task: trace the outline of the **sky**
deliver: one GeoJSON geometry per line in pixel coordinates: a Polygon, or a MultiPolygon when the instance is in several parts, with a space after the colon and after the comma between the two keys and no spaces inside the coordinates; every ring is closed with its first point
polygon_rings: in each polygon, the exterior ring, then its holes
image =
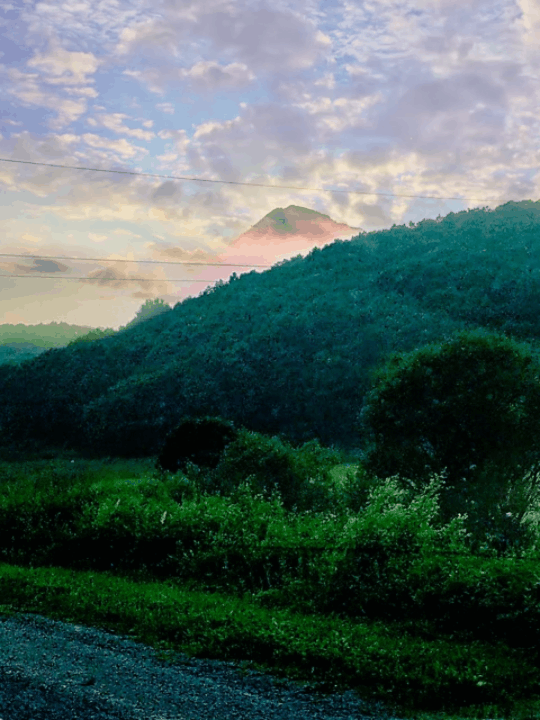
{"type": "Polygon", "coordinates": [[[210,283],[286,259],[279,247],[263,244],[250,254],[248,268],[229,249],[234,240],[275,208],[297,205],[329,215],[333,220],[369,232],[477,207],[494,208],[511,200],[540,199],[540,115],[539,110],[540,0],[479,0],[351,1],[149,0],[0,1],[0,159],[221,181],[206,182],[61,168],[0,161],[0,324],[61,322],[116,330],[131,320],[147,299],[161,298],[170,306],[201,293],[210,283]]]}

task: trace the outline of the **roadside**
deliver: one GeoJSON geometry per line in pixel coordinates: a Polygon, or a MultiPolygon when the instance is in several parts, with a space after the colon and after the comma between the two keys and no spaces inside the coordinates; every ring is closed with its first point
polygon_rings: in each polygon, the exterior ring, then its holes
{"type": "Polygon", "coordinates": [[[109,632],[54,620],[32,613],[8,616],[3,609],[0,615],[0,720],[157,720],[352,720],[400,720],[384,710],[381,704],[361,701],[353,691],[324,696],[307,691],[300,684],[273,678],[257,671],[243,670],[238,663],[192,658],[182,653],[172,653],[172,660],[161,660],[157,651],[126,636],[117,636],[109,632]]]}

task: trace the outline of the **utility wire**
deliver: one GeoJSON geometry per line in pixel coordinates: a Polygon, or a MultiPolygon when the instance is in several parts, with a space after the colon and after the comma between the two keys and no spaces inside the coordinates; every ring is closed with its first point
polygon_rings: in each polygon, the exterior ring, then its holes
{"type": "MultiPolygon", "coordinates": [[[[246,265],[227,263],[211,263],[183,261],[120,260],[109,258],[81,258],[62,256],[47,256],[20,254],[14,254],[0,253],[0,257],[40,258],[41,259],[64,259],[106,262],[144,263],[163,264],[201,265],[205,266],[209,265],[221,267],[245,267],[249,268],[256,267],[269,268],[273,265],[246,265]]],[[[62,277],[58,275],[53,276],[35,275],[0,275],[0,277],[13,277],[33,279],[39,278],[48,279],[77,280],[104,280],[131,281],[148,281],[185,282],[203,282],[210,283],[216,281],[208,280],[182,279],[137,278],[77,277],[62,277]]]]}
{"type": "Polygon", "coordinates": [[[161,261],[139,260],[123,260],[111,258],[84,258],[61,256],[46,256],[22,254],[14,254],[0,253],[0,257],[4,256],[9,257],[34,258],[55,259],[64,259],[107,262],[116,262],[137,263],[141,262],[159,264],[175,264],[198,265],[211,265],[223,267],[227,266],[252,267],[272,267],[272,265],[243,265],[228,263],[212,263],[185,261],[161,261]]]}
{"type": "Polygon", "coordinates": [[[213,280],[180,279],[156,278],[127,278],[105,277],[63,277],[59,275],[52,276],[36,275],[0,275],[0,277],[11,278],[44,279],[67,280],[102,280],[119,282],[136,281],[171,282],[200,282],[209,284],[210,283],[218,281],[213,280]]]}
{"type": "MultiPolygon", "coordinates": [[[[155,174],[82,167],[68,166],[53,164],[0,158],[1,161],[61,168],[146,176],[182,180],[233,184],[271,188],[315,191],[324,192],[336,192],[371,195],[406,197],[413,198],[449,200],[450,199],[461,200],[465,199],[474,200],[474,198],[461,198],[457,197],[443,198],[428,196],[408,195],[348,190],[331,190],[316,188],[295,187],[208,179],[178,176],[167,176],[155,174]]],[[[78,258],[59,256],[49,256],[6,254],[0,254],[0,256],[6,256],[26,258],[30,257],[46,259],[62,259],[125,262],[146,262],[158,264],[214,265],[224,267],[228,266],[241,267],[272,267],[272,265],[249,265],[217,263],[156,261],[144,260],[137,261],[106,259],[78,258]]],[[[99,277],[93,278],[32,275],[0,275],[0,277],[34,278],[73,280],[105,280],[132,281],[160,281],[156,278],[107,278],[99,277]]],[[[206,280],[181,280],[177,279],[171,280],[165,280],[171,282],[213,282],[206,280]]]]}
{"type": "MultiPolygon", "coordinates": [[[[412,198],[435,199],[476,200],[473,198],[467,198],[455,197],[445,198],[429,196],[407,195],[388,193],[380,193],[368,191],[340,190],[335,190],[316,188],[295,187],[231,181],[205,179],[201,178],[172,176],[126,171],[110,170],[85,167],[67,166],[37,162],[26,161],[0,158],[0,161],[38,165],[71,169],[85,170],[156,177],[171,179],[205,182],[223,183],[281,189],[306,190],[322,192],[337,192],[370,195],[376,195],[394,197],[407,197],[412,198]]],[[[475,199],[479,202],[485,202],[485,200],[481,200],[475,199]]]]}

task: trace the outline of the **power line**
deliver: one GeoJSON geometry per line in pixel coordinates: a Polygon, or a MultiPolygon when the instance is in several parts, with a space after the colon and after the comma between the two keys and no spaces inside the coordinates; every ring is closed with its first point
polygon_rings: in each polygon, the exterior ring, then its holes
{"type": "Polygon", "coordinates": [[[211,265],[223,267],[229,266],[244,267],[272,267],[272,265],[242,265],[234,263],[214,263],[183,261],[161,261],[139,260],[125,260],[110,258],[106,259],[102,258],[83,258],[63,256],[45,256],[22,254],[14,254],[0,253],[0,256],[28,258],[57,259],[66,259],[88,261],[111,262],[119,262],[136,263],[141,262],[157,264],[175,264],[198,265],[211,265]]]}
{"type": "MultiPolygon", "coordinates": [[[[247,265],[232,263],[212,263],[185,261],[161,261],[139,260],[126,260],[110,258],[82,258],[66,256],[47,256],[20,254],[0,253],[0,257],[38,258],[39,259],[67,259],[81,261],[116,262],[134,263],[171,264],[194,265],[225,267],[240,267],[251,268],[255,267],[266,268],[270,268],[274,265],[259,265],[255,264],[247,265]]],[[[91,278],[87,277],[70,277],[35,275],[23,274],[25,275],[0,275],[0,277],[12,277],[34,279],[38,278],[49,279],[78,280],[91,280],[146,281],[189,282],[216,282],[212,280],[179,279],[145,278],[119,278],[95,277],[91,278]]]]}
{"type": "Polygon", "coordinates": [[[135,281],[172,282],[201,282],[205,283],[218,282],[214,280],[176,279],[169,280],[168,278],[127,278],[105,277],[64,277],[60,276],[28,275],[0,275],[0,277],[11,278],[44,279],[77,280],[103,280],[120,282],[135,281]]]}
{"type": "MultiPolygon", "coordinates": [[[[445,200],[476,200],[473,198],[449,197],[444,198],[429,196],[408,195],[389,193],[382,193],[362,191],[346,190],[334,190],[318,188],[295,187],[231,181],[206,179],[180,176],[163,176],[165,175],[103,169],[73,166],[68,166],[36,162],[0,158],[0,161],[47,166],[68,169],[89,170],[94,171],[155,177],[171,179],[205,182],[223,183],[241,185],[283,189],[304,190],[323,192],[335,192],[396,197],[402,197],[445,200]]],[[[486,202],[483,200],[475,199],[479,202],[486,202]]]]}
{"type": "MultiPolygon", "coordinates": [[[[21,254],[16,254],[0,253],[0,257],[13,257],[28,258],[51,259],[63,259],[106,262],[115,262],[136,263],[140,262],[158,264],[172,264],[195,265],[226,267],[244,267],[249,268],[256,267],[269,268],[273,265],[247,265],[227,263],[211,263],[184,261],[119,260],[115,259],[93,258],[81,258],[65,256],[45,256],[21,254]]],[[[93,278],[83,277],[64,277],[58,276],[28,275],[0,275],[0,277],[11,277],[35,279],[37,278],[50,279],[77,280],[106,280],[129,281],[153,281],[182,282],[216,282],[211,280],[180,279],[140,278],[111,278],[97,277],[93,278]]]]}
{"type": "MultiPolygon", "coordinates": [[[[445,198],[439,198],[431,196],[405,195],[348,190],[329,190],[317,188],[296,187],[218,180],[178,176],[167,176],[154,174],[102,169],[86,167],[79,167],[0,158],[1,161],[61,168],[136,175],[182,180],[233,184],[271,188],[318,191],[323,192],[337,192],[370,195],[390,196],[429,199],[475,200],[471,198],[461,198],[457,197],[445,198]]],[[[143,262],[159,264],[176,264],[233,267],[261,267],[265,268],[272,267],[272,265],[248,265],[225,263],[211,263],[180,261],[156,261],[144,260],[136,261],[93,258],[78,258],[62,256],[46,256],[15,254],[0,254],[0,256],[5,256],[27,258],[56,259],[87,260],[103,262],[109,261],[120,262],[143,262]]],[[[93,278],[34,275],[0,275],[0,277],[34,278],[73,280],[114,280],[117,278],[105,278],[99,277],[93,278]]],[[[117,281],[158,281],[158,278],[118,278],[117,281]]],[[[168,282],[213,282],[206,280],[173,279],[168,282]]]]}

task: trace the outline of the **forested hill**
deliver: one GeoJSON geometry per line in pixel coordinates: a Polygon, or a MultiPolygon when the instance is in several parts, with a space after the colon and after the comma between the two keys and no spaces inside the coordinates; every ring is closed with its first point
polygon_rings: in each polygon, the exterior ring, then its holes
{"type": "Polygon", "coordinates": [[[524,201],[487,209],[475,209],[358,236],[278,264],[268,271],[243,274],[176,305],[173,309],[106,336],[49,350],[19,366],[0,366],[0,444],[15,444],[30,436],[50,445],[93,446],[109,456],[117,452],[155,455],[166,433],[182,415],[201,412],[217,414],[258,432],[279,433],[299,442],[316,436],[325,444],[351,449],[363,445],[354,425],[366,391],[370,388],[370,371],[393,351],[409,351],[433,342],[449,339],[457,330],[482,327],[528,342],[534,355],[540,348],[540,202],[524,201]]]}
{"type": "Polygon", "coordinates": [[[66,346],[70,341],[89,333],[93,328],[85,326],[76,326],[63,322],[53,322],[47,325],[43,324],[31,326],[20,324],[15,325],[5,324],[0,325],[0,364],[8,363],[19,364],[23,361],[36,357],[50,348],[66,346]]]}

